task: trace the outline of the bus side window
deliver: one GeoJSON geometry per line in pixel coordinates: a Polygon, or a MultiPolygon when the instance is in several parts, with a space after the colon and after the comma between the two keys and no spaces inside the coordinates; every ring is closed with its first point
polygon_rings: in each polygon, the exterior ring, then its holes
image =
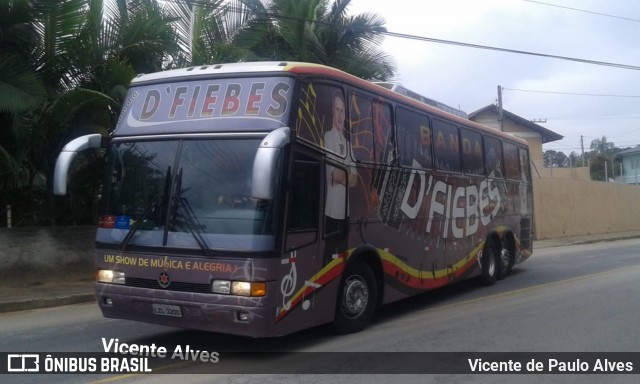
{"type": "Polygon", "coordinates": [[[295,121],[295,128],[297,137],[316,146],[327,149],[342,158],[347,156],[346,146],[328,148],[325,142],[327,135],[347,137],[348,126],[347,115],[347,101],[341,87],[331,84],[319,82],[308,82],[301,85],[299,103],[295,121]]]}
{"type": "Polygon", "coordinates": [[[350,113],[349,120],[350,124],[351,144],[354,159],[358,162],[365,162],[370,163],[374,161],[374,139],[372,119],[372,100],[354,94],[350,96],[349,109],[350,113]]]}
{"type": "Polygon", "coordinates": [[[485,136],[484,139],[485,159],[486,173],[488,176],[498,178],[503,178],[504,172],[502,152],[502,146],[500,140],[489,136],[485,136]]]}
{"type": "Polygon", "coordinates": [[[379,164],[390,164],[395,162],[396,153],[395,152],[395,138],[393,133],[391,115],[391,107],[387,104],[376,101],[373,104],[372,114],[375,137],[375,161],[379,164]]]}
{"type": "Polygon", "coordinates": [[[480,133],[474,132],[467,129],[461,129],[462,149],[462,168],[464,173],[472,175],[484,175],[484,161],[482,145],[482,138],[480,133]]]}
{"type": "Polygon", "coordinates": [[[520,180],[520,174],[518,154],[518,150],[516,145],[510,143],[504,142],[503,145],[504,156],[505,166],[505,174],[506,178],[513,180],[520,180]]]}
{"type": "Polygon", "coordinates": [[[531,170],[529,161],[529,157],[527,149],[522,148],[518,147],[520,161],[521,177],[521,182],[530,182],[531,178],[531,170]]]}
{"type": "Polygon", "coordinates": [[[320,187],[320,165],[317,160],[304,156],[299,156],[294,162],[290,194],[288,216],[288,225],[287,229],[289,232],[304,231],[316,231],[318,227],[318,223],[320,187]]]}
{"type": "Polygon", "coordinates": [[[391,107],[387,104],[357,95],[350,96],[350,116],[349,116],[351,135],[351,142],[354,159],[359,162],[375,163],[380,164],[389,164],[394,162],[395,158],[395,141],[392,126],[391,107]]]}
{"type": "Polygon", "coordinates": [[[429,119],[426,115],[421,114],[401,108],[396,109],[397,124],[398,144],[400,156],[400,164],[406,167],[427,169],[432,167],[432,137],[429,119]]]}
{"type": "Polygon", "coordinates": [[[434,143],[434,156],[437,169],[446,172],[461,172],[460,148],[458,130],[456,125],[439,120],[434,119],[433,141],[434,143]]]}

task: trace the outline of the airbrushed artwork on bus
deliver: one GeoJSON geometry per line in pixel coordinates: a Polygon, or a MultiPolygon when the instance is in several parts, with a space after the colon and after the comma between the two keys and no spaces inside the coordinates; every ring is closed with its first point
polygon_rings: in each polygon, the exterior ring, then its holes
{"type": "MultiPolygon", "coordinates": [[[[460,159],[459,151],[478,152],[484,149],[464,136],[461,146],[459,136],[433,130],[428,121],[416,121],[416,138],[399,138],[404,147],[399,156],[413,154],[410,158],[398,159],[394,149],[397,139],[392,129],[390,107],[372,98],[352,94],[348,96],[351,160],[358,162],[356,187],[349,189],[348,205],[349,221],[349,239],[347,248],[315,274],[298,282],[295,267],[295,255],[289,260],[293,273],[282,280],[284,301],[275,315],[279,321],[298,305],[305,309],[310,307],[304,300],[342,274],[349,256],[363,244],[373,244],[381,258],[386,282],[401,295],[408,295],[443,286],[453,281],[462,279],[480,271],[485,240],[491,231],[500,236],[519,217],[530,213],[531,207],[526,195],[522,197],[520,181],[506,180],[503,173],[504,166],[495,149],[485,144],[487,164],[493,167],[485,171],[483,163],[479,164],[482,175],[460,178],[447,172],[461,164],[448,164],[449,159],[460,159]],[[412,165],[404,168],[397,167],[398,163],[412,165]],[[517,216],[511,217],[510,212],[516,212],[517,216]],[[434,167],[441,172],[433,172],[434,167]]],[[[334,86],[319,83],[303,86],[298,114],[297,137],[318,146],[323,146],[321,139],[331,114],[326,112],[328,95],[335,93],[334,86]]],[[[516,262],[524,261],[530,254],[516,239],[516,262]]]]}

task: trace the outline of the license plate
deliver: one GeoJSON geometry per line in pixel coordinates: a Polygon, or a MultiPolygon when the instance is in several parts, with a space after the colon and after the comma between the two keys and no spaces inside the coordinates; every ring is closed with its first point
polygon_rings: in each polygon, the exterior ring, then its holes
{"type": "Polygon", "coordinates": [[[176,317],[182,317],[181,307],[174,305],[157,304],[153,304],[153,313],[156,315],[176,317]]]}

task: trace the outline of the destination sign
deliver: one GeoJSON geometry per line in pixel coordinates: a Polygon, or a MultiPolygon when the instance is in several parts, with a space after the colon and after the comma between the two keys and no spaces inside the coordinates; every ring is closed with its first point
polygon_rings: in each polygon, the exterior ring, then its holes
{"type": "Polygon", "coordinates": [[[210,79],[135,86],[129,90],[116,130],[115,135],[129,135],[159,133],[198,132],[213,132],[239,130],[271,130],[286,124],[289,112],[293,90],[293,79],[284,77],[260,78],[210,79]]]}

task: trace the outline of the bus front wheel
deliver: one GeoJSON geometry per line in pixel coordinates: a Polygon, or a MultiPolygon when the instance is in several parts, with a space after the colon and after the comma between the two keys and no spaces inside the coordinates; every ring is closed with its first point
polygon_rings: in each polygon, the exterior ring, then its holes
{"type": "Polygon", "coordinates": [[[365,328],[372,318],[376,309],[377,295],[376,280],[372,270],[366,263],[359,262],[345,269],[341,282],[333,327],[336,331],[343,334],[357,332],[365,328]]]}

